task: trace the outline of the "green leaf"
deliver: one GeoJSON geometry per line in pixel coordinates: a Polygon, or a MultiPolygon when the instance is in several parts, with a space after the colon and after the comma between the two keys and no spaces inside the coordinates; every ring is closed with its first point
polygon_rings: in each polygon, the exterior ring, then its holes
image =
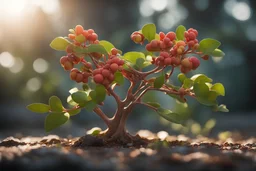
{"type": "Polygon", "coordinates": [[[84,91],[89,91],[90,89],[89,85],[87,84],[83,84],[83,86],[82,86],[84,91]]]}
{"type": "Polygon", "coordinates": [[[93,111],[93,110],[97,105],[95,101],[91,100],[91,101],[86,102],[84,106],[83,106],[86,110],[90,112],[93,111]]]}
{"type": "Polygon", "coordinates": [[[155,40],[160,40],[160,35],[159,34],[155,34],[155,40]]]}
{"type": "Polygon", "coordinates": [[[79,91],[78,88],[75,87],[69,90],[70,95],[71,94],[75,93],[75,92],[79,91]]]}
{"type": "Polygon", "coordinates": [[[96,96],[93,98],[95,99],[91,98],[94,100],[98,103],[103,102],[105,99],[106,95],[106,91],[104,86],[102,85],[97,85],[95,89],[96,96]]]}
{"type": "Polygon", "coordinates": [[[50,96],[49,102],[50,108],[52,112],[62,112],[63,110],[63,108],[61,100],[56,96],[52,96],[51,98],[50,96]]]}
{"type": "Polygon", "coordinates": [[[205,54],[210,55],[214,50],[218,48],[221,44],[220,42],[214,39],[208,38],[201,40],[199,44],[199,51],[203,52],[205,54]]]}
{"type": "Polygon", "coordinates": [[[216,97],[217,99],[218,94],[214,91],[210,91],[208,85],[207,87],[206,83],[200,82],[196,83],[194,83],[193,89],[195,93],[196,97],[197,100],[202,104],[208,106],[213,106],[217,104],[216,97]]]}
{"type": "Polygon", "coordinates": [[[102,129],[98,127],[95,127],[91,129],[86,132],[86,134],[90,135],[95,136],[99,135],[102,130],[102,129]]]}
{"type": "Polygon", "coordinates": [[[213,57],[224,57],[225,55],[225,54],[222,50],[218,49],[215,49],[214,51],[209,54],[210,55],[213,57]]]}
{"type": "Polygon", "coordinates": [[[85,37],[81,34],[77,36],[76,35],[75,40],[78,42],[83,43],[85,41],[85,37]]]}
{"type": "Polygon", "coordinates": [[[162,108],[158,108],[157,111],[158,114],[162,117],[169,121],[173,122],[174,123],[180,124],[184,124],[184,121],[188,118],[184,118],[183,116],[173,112],[170,110],[162,108]]]}
{"type": "Polygon", "coordinates": [[[205,83],[201,82],[195,82],[193,88],[194,91],[196,96],[199,97],[207,97],[209,93],[209,88],[205,83]]]}
{"type": "Polygon", "coordinates": [[[69,117],[69,113],[51,113],[49,114],[48,114],[45,120],[44,127],[45,127],[45,131],[48,132],[62,125],[68,121],[69,117]]]}
{"type": "Polygon", "coordinates": [[[229,112],[229,111],[226,107],[226,105],[222,104],[218,106],[216,106],[215,110],[221,112],[229,112]]]}
{"type": "Polygon", "coordinates": [[[186,78],[183,83],[183,88],[188,89],[186,88],[191,88],[192,87],[194,83],[193,80],[192,80],[188,78],[186,78]]]}
{"type": "Polygon", "coordinates": [[[84,102],[88,101],[88,97],[86,92],[84,91],[78,91],[74,93],[71,95],[72,98],[75,102],[80,104],[81,103],[86,103],[84,102]]]}
{"type": "Polygon", "coordinates": [[[56,50],[61,51],[65,51],[67,46],[72,43],[69,42],[69,41],[62,37],[58,37],[56,38],[50,43],[50,47],[56,50]]]}
{"type": "Polygon", "coordinates": [[[72,116],[76,115],[81,112],[81,109],[76,109],[68,111],[69,115],[72,116]]]}
{"type": "Polygon", "coordinates": [[[161,76],[157,77],[154,82],[154,88],[161,88],[163,85],[165,80],[165,76],[163,72],[162,72],[161,76]]]}
{"type": "Polygon", "coordinates": [[[34,103],[29,105],[28,104],[27,109],[28,109],[33,112],[40,113],[44,113],[49,112],[50,108],[50,106],[42,103],[34,103]]]}
{"type": "Polygon", "coordinates": [[[99,44],[103,46],[106,50],[109,54],[110,53],[112,48],[115,48],[113,44],[105,40],[101,40],[100,42],[99,40],[99,44]]]}
{"type": "Polygon", "coordinates": [[[183,83],[186,78],[187,78],[185,74],[181,73],[179,75],[178,73],[178,77],[177,75],[179,81],[182,83],[183,83]]]}
{"type": "Polygon", "coordinates": [[[144,36],[149,42],[155,39],[156,35],[156,26],[153,24],[147,24],[143,26],[142,29],[142,33],[144,36]]]}
{"type": "Polygon", "coordinates": [[[156,108],[159,108],[161,105],[159,103],[155,102],[147,102],[145,103],[156,108]]]}
{"type": "Polygon", "coordinates": [[[72,50],[75,50],[73,51],[79,54],[85,54],[89,53],[96,52],[103,54],[106,56],[108,55],[107,51],[106,50],[102,45],[98,44],[93,44],[89,45],[87,48],[77,47],[76,47],[72,50]]]}
{"type": "Polygon", "coordinates": [[[176,30],[176,34],[177,40],[184,40],[184,33],[186,30],[186,29],[183,25],[179,25],[176,30]]]}
{"type": "Polygon", "coordinates": [[[138,58],[141,58],[145,60],[145,56],[144,53],[138,52],[132,51],[134,52],[128,52],[123,55],[123,59],[128,61],[129,62],[133,64],[136,64],[138,58]]]}
{"type": "Polygon", "coordinates": [[[99,44],[92,44],[87,47],[87,51],[88,53],[97,52],[105,55],[106,57],[108,54],[105,48],[103,48],[105,47],[99,44]]]}
{"type": "Polygon", "coordinates": [[[212,79],[207,77],[206,75],[202,74],[197,74],[191,77],[191,81],[192,80],[195,82],[193,83],[202,82],[207,83],[208,81],[208,83],[212,82],[212,79]]]}
{"type": "Polygon", "coordinates": [[[214,84],[211,88],[211,90],[216,92],[218,95],[225,96],[225,90],[224,86],[220,83],[218,83],[214,84]]]}
{"type": "Polygon", "coordinates": [[[143,66],[144,61],[145,63],[145,59],[141,58],[138,58],[136,61],[136,65],[138,68],[142,68],[143,66]]]}
{"type": "Polygon", "coordinates": [[[77,104],[77,103],[73,101],[72,97],[71,96],[70,94],[67,98],[67,103],[72,106],[78,105],[77,104]]]}
{"type": "Polygon", "coordinates": [[[69,32],[75,34],[75,30],[73,29],[69,29],[69,32]]]}
{"type": "Polygon", "coordinates": [[[114,78],[114,82],[115,82],[120,85],[123,85],[124,83],[124,78],[121,72],[117,71],[116,73],[115,71],[114,78]]]}

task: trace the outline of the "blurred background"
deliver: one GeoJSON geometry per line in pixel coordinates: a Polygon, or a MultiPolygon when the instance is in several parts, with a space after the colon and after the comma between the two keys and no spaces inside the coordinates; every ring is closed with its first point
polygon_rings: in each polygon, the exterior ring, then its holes
{"type": "MultiPolygon", "coordinates": [[[[202,65],[192,74],[204,73],[217,82],[223,83],[226,89],[226,97],[219,97],[219,104],[225,103],[231,112],[227,113],[216,113],[194,101],[189,101],[191,118],[187,127],[169,123],[161,119],[158,115],[142,106],[137,106],[128,120],[127,127],[133,133],[141,129],[147,129],[153,132],[164,130],[171,134],[183,133],[192,136],[200,134],[215,136],[221,131],[238,131],[244,135],[255,136],[256,108],[255,102],[256,92],[256,22],[255,17],[256,1],[251,0],[137,0],[36,0],[0,0],[0,84],[0,138],[13,135],[32,135],[36,136],[47,135],[44,131],[43,126],[45,115],[32,113],[26,109],[26,105],[35,102],[47,103],[50,96],[55,95],[59,96],[65,104],[69,89],[77,86],[79,89],[82,85],[77,85],[69,79],[68,72],[63,71],[59,63],[59,59],[64,53],[55,51],[49,47],[49,43],[57,36],[67,36],[69,28],[73,28],[78,24],[83,25],[85,29],[93,28],[102,40],[108,40],[124,52],[135,50],[140,50],[144,47],[134,44],[130,39],[130,35],[133,31],[138,30],[146,23],[155,23],[158,31],[166,32],[175,30],[177,26],[181,24],[188,28],[192,27],[198,30],[200,39],[208,37],[214,38],[222,42],[221,48],[227,55],[221,60],[211,59],[207,61],[201,61],[202,65]]],[[[63,136],[82,136],[87,129],[98,126],[104,129],[106,125],[94,114],[84,110],[81,114],[75,116],[65,125],[50,133],[63,136]]],[[[166,107],[177,107],[175,101],[162,94],[155,93],[147,95],[147,99],[159,99],[161,104],[166,107]]],[[[110,97],[106,102],[108,107],[104,109],[111,116],[115,110],[115,104],[110,97]]],[[[173,79],[176,84],[176,72],[173,79]]],[[[119,89],[121,94],[126,89],[119,89]]]]}

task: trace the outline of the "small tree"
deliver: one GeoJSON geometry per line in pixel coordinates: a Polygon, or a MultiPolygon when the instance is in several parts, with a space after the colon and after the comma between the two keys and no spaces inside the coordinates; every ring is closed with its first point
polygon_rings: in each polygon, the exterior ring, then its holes
{"type": "Polygon", "coordinates": [[[162,117],[172,122],[182,124],[190,116],[182,114],[175,113],[170,110],[162,108],[159,103],[151,102],[143,102],[142,98],[148,91],[160,91],[182,103],[186,104],[186,97],[190,96],[202,104],[210,107],[216,111],[228,112],[228,110],[225,105],[218,105],[216,98],[225,95],[225,91],[224,86],[220,83],[211,84],[213,80],[202,74],[198,74],[188,78],[185,74],[198,68],[200,64],[199,58],[204,60],[208,60],[209,56],[218,57],[223,57],[224,53],[218,48],[221,43],[216,40],[208,38],[201,40],[199,43],[197,39],[198,34],[197,30],[191,28],[187,30],[183,25],[177,27],[176,32],[160,33],[156,34],[156,28],[154,24],[145,24],[142,29],[131,34],[131,39],[136,43],[142,45],[146,44],[146,52],[128,52],[123,55],[121,51],[116,48],[110,42],[103,40],[99,41],[98,36],[92,29],[86,30],[79,24],[73,29],[68,30],[71,32],[67,37],[58,37],[53,40],[50,45],[53,49],[67,52],[66,56],[61,57],[60,62],[64,69],[70,73],[70,79],[79,83],[83,83],[83,89],[79,90],[75,88],[69,91],[71,95],[67,98],[67,102],[73,107],[69,108],[64,108],[60,99],[53,95],[49,100],[49,105],[40,103],[34,103],[26,107],[31,111],[39,113],[49,113],[46,118],[45,123],[45,130],[47,132],[67,122],[70,117],[80,113],[82,108],[95,113],[104,121],[108,129],[100,133],[104,140],[109,141],[118,141],[122,143],[131,142],[136,138],[126,132],[125,125],[126,121],[129,115],[132,111],[135,105],[144,105],[155,111],[162,117]],[[105,96],[113,96],[117,104],[117,108],[115,113],[111,119],[103,112],[100,106],[104,105],[105,96]],[[124,84],[124,78],[131,83],[123,100],[114,92],[116,86],[120,86],[124,84]],[[181,73],[177,76],[182,86],[175,86],[169,81],[175,69],[179,69],[181,73]],[[73,68],[79,64],[80,68],[73,68]],[[152,74],[159,74],[154,78],[152,74]],[[145,71],[146,66],[149,69],[145,71]]]}

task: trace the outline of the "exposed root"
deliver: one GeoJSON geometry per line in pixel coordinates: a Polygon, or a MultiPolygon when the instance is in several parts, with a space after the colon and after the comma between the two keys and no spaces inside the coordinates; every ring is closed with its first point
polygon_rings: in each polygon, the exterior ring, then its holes
{"type": "Polygon", "coordinates": [[[132,147],[137,147],[146,146],[152,141],[145,138],[143,138],[138,135],[136,135],[134,136],[125,131],[117,131],[111,136],[110,136],[105,132],[96,136],[88,135],[86,135],[82,137],[74,143],[73,147],[78,147],[83,148],[91,146],[100,147],[98,146],[111,147],[115,146],[132,147]]]}

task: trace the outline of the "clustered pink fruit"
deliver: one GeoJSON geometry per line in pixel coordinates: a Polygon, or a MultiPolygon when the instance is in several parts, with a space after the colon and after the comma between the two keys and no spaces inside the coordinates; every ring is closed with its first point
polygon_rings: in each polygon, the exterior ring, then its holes
{"type": "Polygon", "coordinates": [[[168,32],[166,35],[162,32],[159,33],[160,39],[161,40],[152,40],[150,43],[146,45],[146,49],[149,51],[164,51],[168,50],[173,46],[175,38],[176,38],[176,34],[173,32],[168,32]]]}
{"type": "Polygon", "coordinates": [[[111,55],[106,63],[99,68],[95,69],[92,73],[93,75],[93,79],[95,83],[100,84],[101,84],[107,87],[112,83],[114,79],[114,75],[117,70],[122,71],[122,66],[124,65],[124,61],[115,55],[111,55]]]}
{"type": "Polygon", "coordinates": [[[79,46],[86,42],[87,41],[91,43],[89,44],[97,44],[99,43],[98,38],[98,36],[93,29],[84,30],[84,29],[81,25],[77,25],[75,28],[75,33],[73,34],[69,34],[68,37],[72,40],[73,40],[75,45],[79,46]]]}
{"type": "Polygon", "coordinates": [[[62,66],[65,70],[69,70],[73,69],[74,65],[75,64],[76,64],[80,63],[81,59],[81,58],[78,57],[73,54],[69,54],[66,56],[61,57],[60,62],[62,66]]]}
{"type": "MultiPolygon", "coordinates": [[[[169,32],[166,34],[162,32],[159,33],[160,40],[153,40],[145,46],[147,50],[152,52],[156,52],[160,51],[160,53],[158,57],[153,57],[152,60],[152,64],[154,64],[158,66],[171,66],[175,67],[179,66],[182,73],[188,73],[189,71],[197,69],[199,67],[200,63],[199,59],[196,57],[186,57],[184,56],[188,50],[192,50],[192,51],[196,50],[199,46],[197,38],[198,34],[197,30],[191,28],[184,32],[184,34],[185,40],[176,40],[176,33],[172,32],[169,32]]],[[[205,60],[209,58],[208,54],[201,57],[205,60]]]]}
{"type": "Polygon", "coordinates": [[[192,28],[189,28],[191,29],[187,29],[189,30],[184,32],[184,37],[185,35],[186,41],[187,43],[189,48],[197,49],[199,47],[197,38],[198,34],[197,30],[196,30],[192,28]]]}
{"type": "Polygon", "coordinates": [[[82,72],[77,69],[78,68],[73,68],[70,73],[70,79],[76,81],[78,83],[82,83],[80,82],[87,83],[88,81],[89,76],[91,76],[91,73],[87,72],[88,71],[82,72]]]}

